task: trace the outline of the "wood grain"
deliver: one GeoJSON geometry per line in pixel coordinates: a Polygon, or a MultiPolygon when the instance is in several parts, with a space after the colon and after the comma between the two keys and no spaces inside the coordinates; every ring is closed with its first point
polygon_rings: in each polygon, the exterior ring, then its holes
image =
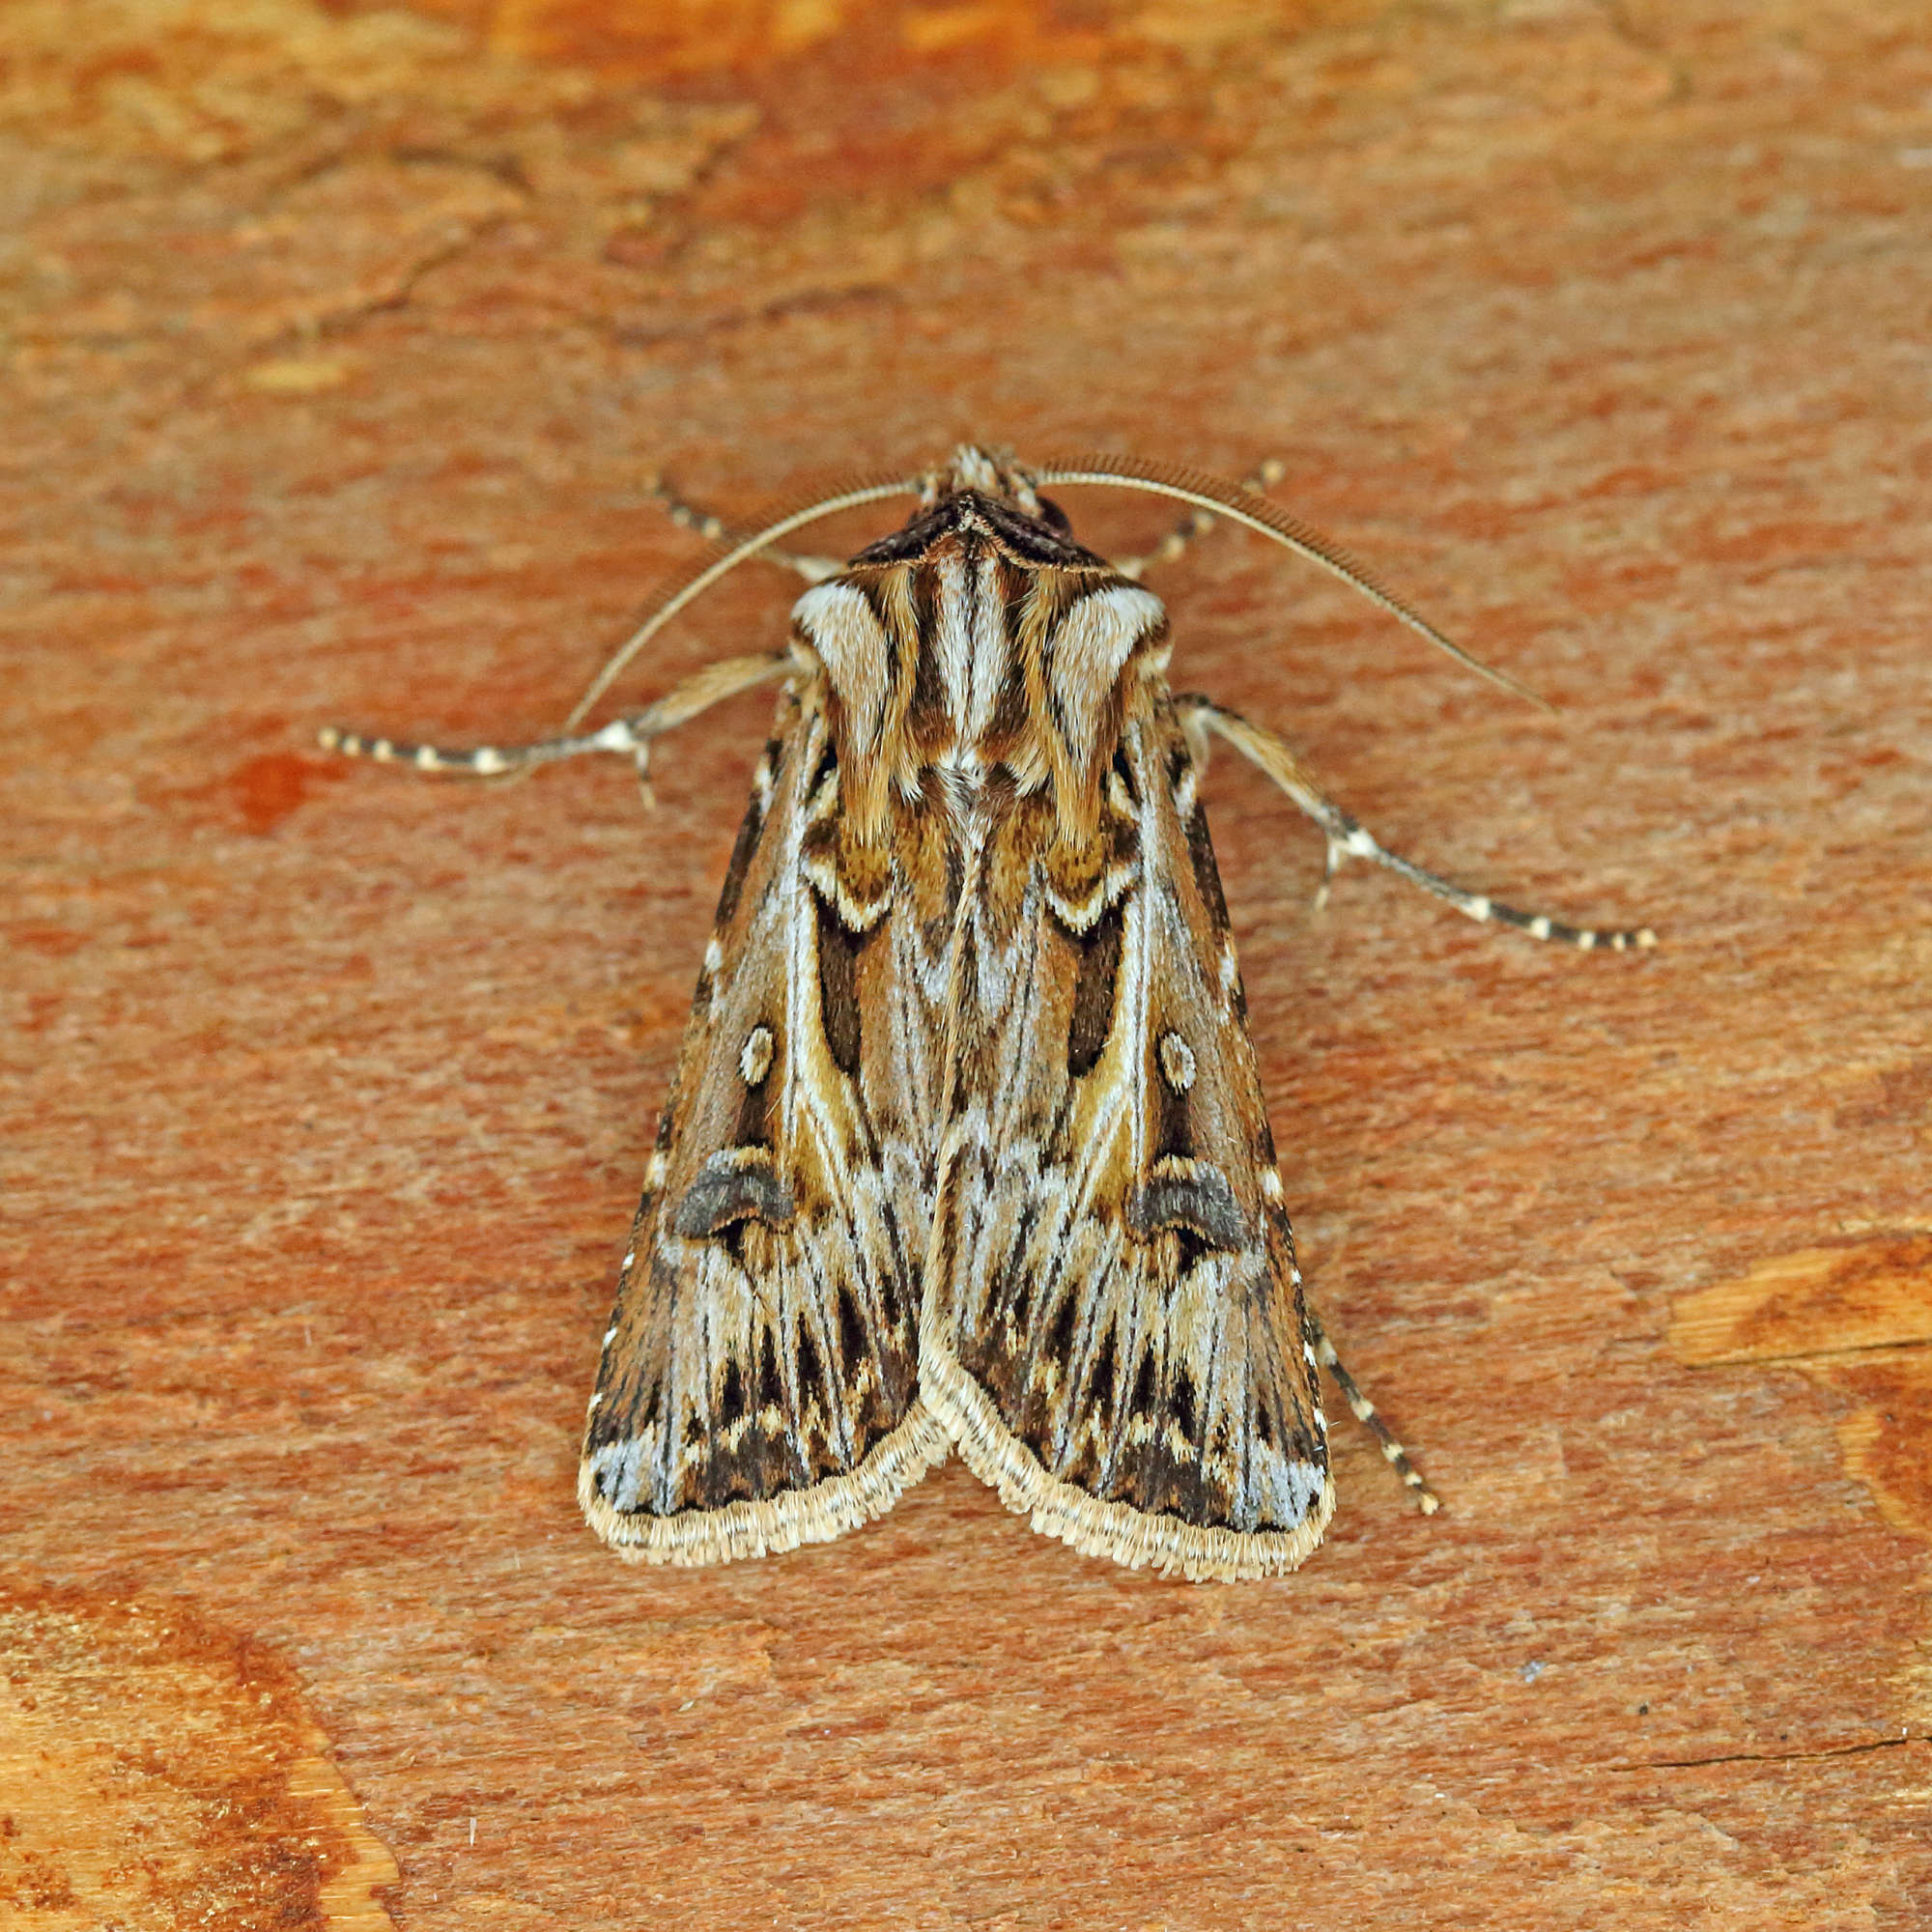
{"type": "MultiPolygon", "coordinates": [[[[1925,322],[1932,46],[1912,5],[1200,6],[451,2],[437,11],[26,2],[8,9],[0,122],[5,350],[5,1087],[0,1448],[10,1693],[0,1737],[0,1911],[21,1924],[463,1926],[1881,1928],[1932,1918],[1926,1644],[1928,762],[1925,322]],[[1387,843],[1482,889],[1579,920],[1654,922],[1656,954],[1577,959],[1467,926],[1388,879],[1348,873],[1318,917],[1319,840],[1231,759],[1209,783],[1287,1184],[1317,1305],[1448,1503],[1423,1521],[1350,1434],[1330,1542],[1282,1585],[1200,1589],[1122,1574],[1035,1538],[954,1464],[843,1544],[714,1574],[639,1575],[594,1546],[571,1502],[576,1432],[648,1141],[764,717],[752,698],[667,747],[650,819],[616,768],[469,792],[324,759],[319,723],[498,741],[552,724],[651,590],[696,555],[648,500],[652,470],[734,512],[827,472],[922,463],[965,434],[1037,454],[1122,446],[1238,472],[1278,454],[1283,500],[1364,555],[1456,635],[1559,703],[1556,720],[1507,703],[1287,560],[1224,533],[1157,576],[1177,623],[1177,677],[1283,729],[1387,843]]],[[[744,572],[666,637],[629,694],[781,636],[788,585],[744,572]]],[[[1067,504],[1091,541],[1137,548],[1161,514],[1102,497],[1067,504]]]]}

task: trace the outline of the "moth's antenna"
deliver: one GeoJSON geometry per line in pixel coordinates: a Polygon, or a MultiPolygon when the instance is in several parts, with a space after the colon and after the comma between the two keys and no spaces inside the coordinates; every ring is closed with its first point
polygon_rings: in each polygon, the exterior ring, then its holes
{"type": "Polygon", "coordinates": [[[1035,470],[1034,482],[1043,487],[1085,484],[1134,489],[1172,498],[1218,514],[1274,540],[1339,578],[1458,662],[1509,692],[1553,713],[1556,707],[1517,680],[1461,647],[1376,580],[1371,573],[1319,532],[1261,496],[1206,473],[1159,465],[1127,456],[1103,454],[1035,470]]]}
{"type": "Polygon", "coordinates": [[[895,478],[865,482],[813,501],[772,522],[733,546],[667,597],[607,661],[564,722],[563,732],[574,731],[639,650],[675,615],[729,572],[766,547],[804,526],[833,513],[895,496],[918,494],[922,484],[916,479],[895,478]]]}

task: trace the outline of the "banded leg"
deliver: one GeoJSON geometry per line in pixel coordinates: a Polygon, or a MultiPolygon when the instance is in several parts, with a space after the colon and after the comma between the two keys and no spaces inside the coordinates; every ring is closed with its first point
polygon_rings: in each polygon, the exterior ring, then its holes
{"type": "MultiPolygon", "coordinates": [[[[748,533],[684,499],[659,475],[648,478],[649,493],[664,506],[670,522],[713,543],[739,542],[748,533]]],[[[843,570],[846,564],[836,558],[793,552],[772,544],[755,553],[759,558],[794,571],[810,583],[820,582],[843,570]]]]}
{"type": "Polygon", "coordinates": [[[720,660],[706,666],[643,710],[615,720],[592,732],[564,735],[521,746],[455,750],[373,737],[329,726],[317,733],[321,746],[341,754],[407,765],[417,772],[487,778],[506,777],[574,756],[604,752],[631,755],[646,804],[652,800],[648,781],[650,748],[654,740],[719,702],[762,684],[784,677],[800,668],[788,652],[720,660]]]}
{"type": "Polygon", "coordinates": [[[1316,1361],[1332,1377],[1357,1421],[1370,1431],[1383,1457],[1413,1495],[1422,1514],[1435,1514],[1441,1502],[1336,1353],[1319,1319],[1309,1309],[1304,1318],[1316,1361]]]}
{"type": "MultiPolygon", "coordinates": [[[[1216,528],[1216,518],[1209,512],[1196,507],[1179,521],[1173,528],[1149,551],[1113,561],[1113,568],[1127,579],[1138,581],[1149,567],[1175,561],[1196,540],[1216,528]]],[[[1241,482],[1241,489],[1258,495],[1280,480],[1286,472],[1285,464],[1269,458],[1241,482]]]]}
{"type": "Polygon", "coordinates": [[[1177,713],[1199,764],[1205,763],[1206,735],[1209,730],[1223,737],[1269,778],[1323,831],[1326,843],[1325,876],[1318,905],[1325,901],[1329,884],[1345,861],[1355,857],[1378,864],[1445,901],[1478,923],[1497,923],[1539,938],[1572,945],[1581,950],[1623,951],[1655,947],[1656,935],[1650,928],[1605,929],[1572,926],[1542,914],[1526,913],[1453,883],[1382,847],[1363,826],[1326,798],[1288,747],[1270,732],[1197,695],[1184,695],[1175,699],[1177,713]]]}

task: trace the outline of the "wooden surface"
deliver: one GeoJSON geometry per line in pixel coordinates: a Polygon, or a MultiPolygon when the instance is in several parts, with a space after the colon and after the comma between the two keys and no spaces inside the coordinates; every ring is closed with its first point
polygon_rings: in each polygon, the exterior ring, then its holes
{"type": "MultiPolygon", "coordinates": [[[[5,276],[5,1342],[0,1344],[0,1919],[10,1925],[545,1927],[1881,1927],[1932,1918],[1926,1636],[1932,797],[1926,319],[1932,312],[1932,54],[1917,4],[1061,5],[450,0],[440,12],[16,3],[0,18],[0,274],[5,276]],[[324,759],[318,723],[500,741],[552,724],[653,586],[697,554],[646,499],[651,469],[741,510],[826,470],[918,464],[968,434],[1034,453],[1120,446],[1238,471],[1278,454],[1288,501],[1563,708],[1555,721],[1501,698],[1281,556],[1224,533],[1156,577],[1177,619],[1177,677],[1280,726],[1396,848],[1519,903],[1661,929],[1654,956],[1577,958],[1472,928],[1387,878],[1347,874],[1318,918],[1319,839],[1228,758],[1209,781],[1286,1178],[1317,1305],[1449,1503],[1417,1519],[1354,1432],[1339,1435],[1340,1518],[1307,1569],[1280,1585],[1191,1588],[1121,1573],[1035,1538],[954,1464],[843,1544],[714,1574],[640,1574],[601,1551],[575,1517],[574,1446],[622,1240],[764,713],[749,698],[667,750],[651,819],[615,765],[479,793],[324,759]]],[[[748,570],[670,633],[628,692],[781,636],[788,585],[748,570]]],[[[1163,526],[1154,504],[1070,501],[1092,541],[1129,549],[1163,526]]]]}

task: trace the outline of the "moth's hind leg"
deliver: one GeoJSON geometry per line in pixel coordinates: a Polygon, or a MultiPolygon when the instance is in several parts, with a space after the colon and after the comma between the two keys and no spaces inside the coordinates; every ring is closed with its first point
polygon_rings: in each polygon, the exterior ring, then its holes
{"type": "MultiPolygon", "coordinates": [[[[1180,520],[1150,550],[1112,561],[1112,567],[1122,576],[1137,582],[1149,567],[1175,561],[1196,541],[1215,528],[1218,521],[1211,512],[1196,507],[1180,520]]],[[[1268,459],[1240,483],[1243,490],[1258,495],[1282,479],[1287,468],[1277,459],[1268,459]]]]}
{"type": "MultiPolygon", "coordinates": [[[[649,492],[664,507],[671,522],[713,543],[741,542],[748,532],[720,517],[687,501],[659,475],[649,478],[649,492]]],[[[776,545],[767,545],[756,553],[757,557],[794,572],[812,584],[841,573],[846,564],[836,558],[793,552],[776,545]]]]}
{"type": "Polygon", "coordinates": [[[1474,921],[1504,924],[1538,939],[1569,944],[1582,950],[1623,951],[1655,947],[1656,937],[1651,928],[1605,929],[1571,925],[1543,914],[1527,913],[1454,883],[1383,847],[1361,824],[1326,798],[1285,743],[1268,731],[1195,694],[1175,697],[1176,713],[1199,764],[1204,763],[1208,730],[1222,736],[1268,777],[1323,831],[1326,843],[1325,876],[1318,905],[1325,900],[1329,883],[1346,860],[1357,857],[1379,865],[1444,900],[1474,921]]]}
{"type": "Polygon", "coordinates": [[[493,779],[519,775],[541,765],[589,753],[607,753],[631,755],[647,803],[650,749],[654,740],[724,699],[800,668],[788,652],[720,660],[701,668],[643,710],[619,718],[592,732],[563,735],[519,746],[450,749],[361,734],[329,725],[317,733],[320,745],[340,754],[400,764],[418,772],[493,779]]]}
{"type": "Polygon", "coordinates": [[[1357,1421],[1372,1434],[1384,1458],[1415,1498],[1421,1513],[1434,1514],[1440,1506],[1439,1499],[1336,1353],[1321,1322],[1311,1309],[1303,1315],[1315,1360],[1332,1377],[1357,1421]]]}

